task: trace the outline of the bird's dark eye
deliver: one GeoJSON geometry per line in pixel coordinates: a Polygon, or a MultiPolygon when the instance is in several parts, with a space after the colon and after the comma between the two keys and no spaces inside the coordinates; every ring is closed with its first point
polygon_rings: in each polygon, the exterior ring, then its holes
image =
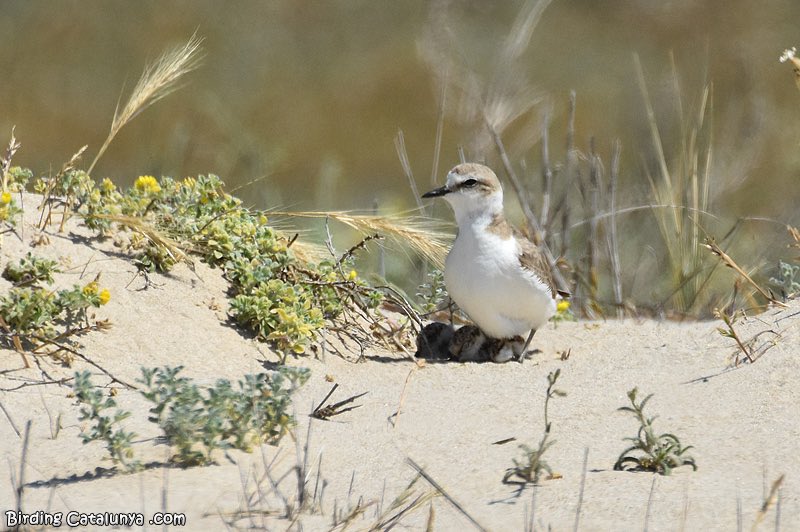
{"type": "Polygon", "coordinates": [[[475,179],[468,179],[462,183],[462,187],[467,188],[471,188],[477,185],[478,181],[475,179]]]}

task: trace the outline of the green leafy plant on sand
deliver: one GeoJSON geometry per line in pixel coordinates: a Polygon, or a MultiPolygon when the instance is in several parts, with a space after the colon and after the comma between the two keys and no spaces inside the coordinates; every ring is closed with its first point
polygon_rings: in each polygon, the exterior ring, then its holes
{"type": "Polygon", "coordinates": [[[130,412],[118,409],[111,415],[106,415],[104,411],[117,407],[116,401],[111,397],[105,397],[102,391],[92,385],[89,371],[76,372],[73,384],[73,391],[81,406],[78,421],[90,423],[88,430],[82,427],[80,435],[84,444],[96,441],[104,441],[111,460],[115,464],[121,464],[127,471],[135,471],[141,467],[141,463],[133,458],[132,440],[137,435],[117,426],[130,416],[130,412]]]}
{"type": "Polygon", "coordinates": [[[231,315],[241,325],[251,329],[261,339],[272,342],[283,357],[290,353],[302,353],[315,332],[325,325],[325,320],[335,320],[346,308],[356,306],[363,310],[374,309],[381,301],[380,293],[370,288],[351,267],[352,254],[347,254],[336,261],[326,260],[315,263],[289,249],[294,242],[272,229],[265,214],[242,207],[240,200],[226,193],[219,177],[211,175],[177,181],[168,177],[139,176],[128,190],[121,191],[107,178],[98,185],[84,171],[72,169],[55,178],[59,183],[39,186],[56,194],[71,194],[71,209],[85,220],[86,225],[104,235],[112,234],[119,227],[131,230],[128,248],[134,255],[134,261],[143,272],[168,271],[179,261],[188,260],[194,255],[211,265],[222,269],[232,288],[231,315]]]}
{"type": "Polygon", "coordinates": [[[60,272],[57,261],[36,257],[32,253],[28,252],[26,256],[21,259],[17,262],[12,262],[8,263],[3,271],[2,276],[11,282],[16,286],[25,286],[36,285],[41,282],[48,284],[54,283],[53,274],[60,272]]]}
{"type": "MultiPolygon", "coordinates": [[[[48,287],[39,287],[38,282],[52,282],[52,273],[57,271],[53,262],[28,255],[16,263],[8,264],[3,276],[30,286],[13,286],[6,294],[0,297],[0,327],[6,334],[0,336],[0,343],[7,341],[11,347],[22,353],[27,368],[28,362],[24,355],[26,351],[39,352],[45,346],[53,346],[54,352],[61,352],[65,342],[76,336],[94,330],[106,329],[109,325],[107,321],[93,320],[88,313],[90,308],[97,308],[107,303],[111,296],[107,289],[101,289],[96,279],[83,286],[75,285],[71,288],[56,292],[48,287]]],[[[62,360],[68,363],[72,360],[65,356],[62,360]]]]}
{"type": "Polygon", "coordinates": [[[638,391],[637,387],[626,393],[632,405],[620,407],[619,411],[628,412],[635,416],[640,424],[640,428],[636,437],[624,438],[633,444],[622,452],[614,465],[614,470],[650,471],[665,475],[670,475],[672,469],[685,465],[691,466],[694,470],[698,469],[692,456],[684,455],[692,446],[682,446],[677,436],[669,433],[656,434],[653,423],[657,416],[646,417],[643,411],[646,404],[654,394],[647,395],[638,405],[636,401],[638,391]]]}
{"type": "Polygon", "coordinates": [[[427,273],[428,281],[419,286],[419,290],[416,295],[422,310],[425,313],[430,313],[436,311],[447,297],[447,293],[444,283],[444,275],[441,269],[436,268],[427,273]]]}
{"type": "Polygon", "coordinates": [[[176,449],[173,461],[183,466],[200,465],[213,462],[212,452],[232,448],[251,452],[253,448],[263,443],[276,444],[294,424],[294,419],[288,412],[293,392],[308,379],[309,371],[304,368],[281,367],[273,374],[248,375],[234,385],[228,380],[220,379],[213,386],[200,387],[189,378],[178,376],[183,367],[142,369],[143,396],[154,405],[150,410],[149,421],[158,424],[169,444],[176,449]]]}
{"type": "Polygon", "coordinates": [[[779,260],[778,277],[770,277],[770,282],[780,290],[782,296],[787,299],[792,298],[800,294],[800,265],[793,265],[779,260]]]}
{"type": "MultiPolygon", "coordinates": [[[[236,449],[250,452],[262,443],[275,444],[294,426],[295,420],[289,412],[292,395],[309,377],[309,369],[282,367],[272,374],[247,375],[235,384],[222,378],[210,386],[200,386],[188,378],[179,375],[183,367],[142,368],[142,378],[137,381],[143,384],[142,396],[153,404],[148,420],[158,425],[166,441],[174,451],[171,462],[184,467],[214,463],[214,451],[236,449]]],[[[141,463],[135,459],[131,444],[135,434],[120,428],[119,424],[130,416],[130,412],[118,410],[112,415],[106,415],[104,411],[118,406],[113,398],[104,396],[92,383],[88,372],[76,372],[73,386],[74,394],[81,404],[80,421],[90,421],[92,427],[80,433],[85,443],[103,440],[113,464],[121,464],[128,472],[141,468],[141,463]]]]}
{"type": "Polygon", "coordinates": [[[533,448],[524,444],[519,446],[523,451],[523,456],[521,460],[513,459],[514,467],[508,469],[503,478],[503,483],[520,485],[521,489],[528,484],[537,484],[545,471],[552,478],[553,472],[548,463],[542,457],[550,447],[555,444],[555,440],[550,440],[551,423],[548,417],[548,408],[550,399],[557,396],[561,397],[566,396],[566,392],[555,388],[556,382],[560,375],[560,368],[547,376],[548,384],[544,405],[544,422],[545,428],[544,433],[537,447],[533,448]]]}

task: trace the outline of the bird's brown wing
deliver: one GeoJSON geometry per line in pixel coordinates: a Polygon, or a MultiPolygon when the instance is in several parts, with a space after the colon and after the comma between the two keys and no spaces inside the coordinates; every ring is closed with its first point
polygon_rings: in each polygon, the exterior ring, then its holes
{"type": "Polygon", "coordinates": [[[514,236],[516,237],[521,249],[520,263],[523,268],[532,272],[548,287],[554,300],[557,292],[550,267],[541,249],[517,230],[514,228],[514,236]]]}

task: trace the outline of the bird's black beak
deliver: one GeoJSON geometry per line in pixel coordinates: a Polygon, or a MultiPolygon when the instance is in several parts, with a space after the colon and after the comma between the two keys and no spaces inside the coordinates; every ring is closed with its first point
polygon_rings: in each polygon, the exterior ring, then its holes
{"type": "Polygon", "coordinates": [[[439,188],[432,190],[422,195],[422,198],[429,198],[440,197],[452,192],[445,186],[439,188]]]}

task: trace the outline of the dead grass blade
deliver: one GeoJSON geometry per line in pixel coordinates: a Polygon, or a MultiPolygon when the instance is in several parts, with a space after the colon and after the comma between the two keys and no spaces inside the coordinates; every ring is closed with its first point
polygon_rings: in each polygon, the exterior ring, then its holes
{"type": "Polygon", "coordinates": [[[482,532],[487,532],[487,529],[479,523],[454,499],[445,491],[443,487],[439,484],[429,475],[424,470],[424,469],[411,459],[407,458],[406,460],[409,465],[432,486],[461,514],[470,521],[476,529],[482,532]]]}
{"type": "MultiPolygon", "coordinates": [[[[794,242],[793,244],[790,244],[790,247],[797,249],[800,249],[800,231],[796,228],[791,226],[787,226],[787,229],[791,237],[793,238],[794,242]]],[[[800,261],[800,257],[796,257],[795,260],[800,261]]]]}
{"type": "Polygon", "coordinates": [[[754,522],[751,528],[751,532],[757,530],[758,525],[762,522],[768,512],[775,504],[778,499],[780,487],[782,486],[785,476],[783,473],[779,478],[774,481],[767,496],[757,514],[754,522]]]}
{"type": "Polygon", "coordinates": [[[713,238],[707,238],[705,242],[704,246],[721,259],[724,264],[735,271],[757,291],[764,298],[771,303],[782,307],[787,308],[788,306],[774,298],[771,294],[758,285],[740,266],[717,245],[713,238]]]}
{"type": "MultiPolygon", "coordinates": [[[[46,188],[43,194],[43,198],[39,208],[41,211],[38,227],[42,231],[51,221],[54,201],[53,194],[55,190],[61,183],[66,174],[76,168],[88,146],[85,145],[73,154],[69,161],[65,162],[61,169],[54,179],[48,180],[46,188]],[[45,209],[48,211],[45,216],[45,209]]],[[[59,230],[63,232],[65,224],[68,218],[74,198],[69,197],[64,199],[64,209],[59,230]]]]}
{"type": "Polygon", "coordinates": [[[176,262],[186,261],[191,262],[191,260],[183,250],[181,245],[177,242],[164,234],[144,219],[140,217],[117,215],[93,214],[92,217],[108,220],[117,223],[143,235],[153,243],[167,251],[171,258],[176,262]]]}
{"type": "Polygon", "coordinates": [[[668,160],[639,55],[634,54],[634,64],[640,89],[644,102],[657,171],[655,176],[647,175],[654,203],[665,205],[680,205],[681,209],[653,211],[667,254],[674,285],[681,287],[670,296],[679,310],[688,311],[695,307],[701,295],[702,286],[707,281],[697,274],[702,270],[704,256],[700,249],[700,220],[690,217],[688,213],[706,213],[709,204],[713,135],[711,124],[713,104],[712,83],[706,83],[700,92],[696,109],[684,109],[678,75],[673,63],[673,79],[676,95],[678,120],[680,124],[679,150],[668,160]]]}
{"type": "Polygon", "coordinates": [[[398,215],[373,215],[357,214],[345,211],[269,211],[270,216],[280,216],[306,218],[330,218],[356,230],[363,234],[378,233],[387,237],[399,244],[410,247],[432,263],[438,268],[443,268],[444,262],[448,249],[448,243],[453,237],[433,228],[433,222],[422,217],[417,217],[398,215]]]}
{"type": "Polygon", "coordinates": [[[14,133],[15,128],[12,127],[11,137],[4,156],[0,160],[0,174],[2,174],[2,188],[0,192],[8,192],[8,172],[11,165],[11,162],[15,154],[21,145],[17,140],[14,133]]]}
{"type": "Polygon", "coordinates": [[[324,420],[328,420],[332,417],[355,409],[364,406],[359,404],[350,406],[343,408],[345,406],[350,404],[367,394],[369,392],[364,392],[360,394],[354,395],[348,398],[333,404],[325,406],[325,404],[339,386],[336,382],[326,396],[312,412],[310,416],[317,419],[324,420]]]}
{"type": "MultiPolygon", "coordinates": [[[[415,477],[408,485],[390,504],[386,509],[382,511],[368,530],[371,532],[376,531],[383,531],[390,530],[399,524],[402,518],[430,503],[437,495],[435,491],[419,492],[414,488],[421,475],[415,477]]],[[[429,524],[430,522],[430,512],[429,514],[429,524]]]]}
{"type": "Polygon", "coordinates": [[[122,110],[116,109],[109,133],[86,173],[91,173],[96,164],[120,130],[140,113],[150,106],[179,88],[178,82],[181,77],[198,67],[200,63],[202,38],[193,35],[184,45],[172,49],[166,52],[154,63],[147,66],[122,110]]]}

